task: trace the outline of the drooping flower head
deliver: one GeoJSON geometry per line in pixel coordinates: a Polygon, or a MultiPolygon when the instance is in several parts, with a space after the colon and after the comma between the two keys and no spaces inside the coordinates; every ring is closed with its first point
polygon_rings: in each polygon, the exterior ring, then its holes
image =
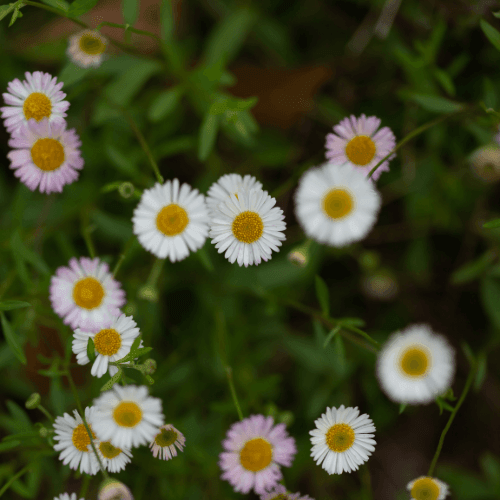
{"type": "MultiPolygon", "coordinates": [[[[337,125],[333,127],[334,133],[327,134],[326,141],[326,157],[332,164],[343,164],[347,162],[366,175],[370,172],[372,168],[390,152],[395,148],[396,143],[394,133],[387,127],[379,128],[381,120],[374,116],[366,117],[363,113],[359,119],[353,115],[344,119],[337,125]]],[[[388,160],[385,160],[372,175],[373,180],[377,180],[383,171],[389,171],[388,160]]],[[[393,159],[396,155],[392,155],[389,160],[393,159]]]]}
{"type": "Polygon", "coordinates": [[[448,485],[436,478],[426,476],[422,476],[408,483],[407,488],[410,492],[412,500],[443,500],[448,495],[449,491],[448,485]]]}
{"type": "Polygon", "coordinates": [[[105,328],[94,329],[93,331],[84,331],[79,328],[75,330],[72,345],[73,352],[76,354],[78,364],[84,365],[90,362],[87,353],[87,346],[89,338],[92,338],[94,344],[96,357],[91,370],[92,375],[101,378],[108,370],[111,376],[115,375],[118,370],[116,366],[107,363],[117,361],[128,354],[135,339],[140,335],[140,331],[132,317],[121,314],[122,315],[113,317],[109,325],[105,328]]]}
{"type": "Polygon", "coordinates": [[[326,412],[315,423],[317,428],[309,432],[312,445],[311,454],[317,465],[321,464],[323,469],[330,474],[338,474],[358,470],[359,466],[368,460],[375,448],[376,441],[373,439],[375,428],[372,421],[367,414],[360,415],[357,407],[345,408],[343,404],[338,408],[326,408],[326,412]]]}
{"type": "Polygon", "coordinates": [[[164,421],[164,417],[162,413],[162,403],[160,399],[149,396],[147,387],[143,386],[128,385],[123,387],[114,385],[112,390],[105,392],[93,402],[96,408],[96,419],[94,425],[96,436],[102,441],[109,441],[113,446],[123,449],[127,449],[149,443],[155,437],[164,421]]]}
{"type": "MultiPolygon", "coordinates": [[[[75,409],[73,417],[66,413],[62,416],[55,418],[54,427],[55,431],[54,440],[59,442],[54,445],[55,451],[61,451],[58,459],[62,460],[64,465],[68,465],[73,470],[80,470],[80,472],[95,475],[99,470],[99,463],[91,447],[91,439],[81,417],[75,409]]],[[[95,438],[94,430],[95,416],[95,407],[85,408],[85,418],[90,429],[93,438],[95,438]]]]}
{"type": "Polygon", "coordinates": [[[159,432],[150,444],[150,446],[153,456],[164,460],[168,460],[178,455],[176,447],[182,452],[186,440],[183,434],[170,424],[166,424],[161,427],[159,432]]]}
{"type": "Polygon", "coordinates": [[[265,191],[253,188],[248,191],[239,191],[236,195],[232,194],[218,205],[211,213],[210,230],[209,234],[219,253],[225,252],[225,257],[232,263],[236,262],[241,266],[256,265],[260,264],[262,260],[267,261],[271,258],[272,251],[278,251],[282,241],[286,239],[283,232],[286,226],[282,209],[275,207],[276,200],[265,191]]]}
{"type": "Polygon", "coordinates": [[[341,247],[363,239],[369,233],[376,221],[381,204],[381,196],[364,174],[358,171],[348,164],[341,165],[325,164],[320,167],[314,167],[305,172],[299,181],[298,189],[295,194],[295,213],[298,221],[307,236],[321,243],[336,247],[341,247]]]}
{"type": "Polygon", "coordinates": [[[67,50],[67,54],[75,65],[85,68],[92,66],[96,67],[100,66],[105,55],[104,54],[107,43],[106,39],[98,31],[92,30],[85,30],[73,35],[69,39],[69,45],[67,50]]]}
{"type": "Polygon", "coordinates": [[[57,83],[57,77],[53,77],[48,73],[43,73],[38,70],[33,73],[25,72],[26,80],[22,81],[16,78],[8,84],[8,92],[2,95],[7,106],[0,108],[5,126],[10,134],[23,124],[27,124],[28,120],[33,119],[38,122],[45,118],[50,123],[65,123],[66,112],[70,105],[69,101],[64,101],[66,94],[60,90],[63,86],[63,82],[57,83]]]}
{"type": "Polygon", "coordinates": [[[134,500],[133,496],[129,488],[124,484],[117,480],[113,478],[109,478],[104,480],[101,484],[99,488],[98,495],[98,500],[134,500]]]}
{"type": "Polygon", "coordinates": [[[14,150],[9,152],[7,156],[11,162],[10,168],[14,170],[14,174],[33,192],[37,187],[43,193],[62,192],[64,185],[70,184],[79,178],[79,171],[84,167],[84,161],[81,157],[79,149],[81,142],[74,129],[66,130],[66,121],[54,121],[50,123],[45,117],[38,122],[32,118],[26,123],[22,123],[12,134],[9,145],[14,150]]]}
{"type": "Polygon", "coordinates": [[[263,494],[268,490],[276,486],[278,482],[282,477],[280,466],[290,467],[297,451],[294,438],[289,437],[284,423],[275,425],[272,417],[265,417],[261,415],[253,415],[240,422],[233,424],[227,433],[227,438],[222,443],[225,451],[220,454],[219,464],[223,472],[221,478],[228,481],[233,487],[236,492],[247,493],[253,488],[256,494],[263,494]]]}
{"type": "Polygon", "coordinates": [[[162,185],[157,183],[152,188],[145,190],[133,216],[133,231],[144,248],[158,257],[163,259],[168,257],[171,262],[180,261],[189,255],[190,251],[195,251],[202,247],[208,234],[208,224],[209,218],[204,196],[187,184],[179,185],[178,178],[172,181],[168,180],[162,185]]]}
{"type": "Polygon", "coordinates": [[[69,324],[72,329],[81,328],[88,331],[97,330],[108,327],[113,318],[120,314],[119,308],[125,304],[125,292],[120,288],[120,283],[113,278],[106,263],[102,262],[97,258],[91,259],[82,256],[79,260],[72,258],[69,263],[69,267],[59,267],[51,278],[50,297],[53,309],[63,320],[65,324],[69,324]]]}
{"type": "Polygon", "coordinates": [[[443,336],[435,334],[428,325],[412,325],[403,330],[395,332],[387,341],[379,352],[377,362],[377,374],[381,387],[388,397],[395,402],[413,404],[427,404],[448,390],[452,382],[455,370],[454,351],[443,336]]]}
{"type": "Polygon", "coordinates": [[[110,473],[117,473],[124,469],[128,463],[130,463],[132,456],[130,449],[116,447],[111,444],[110,441],[103,441],[95,440],[94,443],[103,465],[110,473]]]}

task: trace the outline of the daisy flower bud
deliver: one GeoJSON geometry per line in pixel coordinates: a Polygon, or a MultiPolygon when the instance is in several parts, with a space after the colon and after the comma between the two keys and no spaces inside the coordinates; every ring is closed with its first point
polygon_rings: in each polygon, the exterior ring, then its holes
{"type": "Polygon", "coordinates": [[[102,482],[99,488],[98,496],[98,500],[134,500],[133,496],[131,492],[127,486],[117,480],[112,478],[108,478],[102,482]]]}
{"type": "Polygon", "coordinates": [[[39,393],[34,393],[30,395],[25,404],[25,408],[32,410],[38,408],[41,402],[41,397],[39,393]]]}

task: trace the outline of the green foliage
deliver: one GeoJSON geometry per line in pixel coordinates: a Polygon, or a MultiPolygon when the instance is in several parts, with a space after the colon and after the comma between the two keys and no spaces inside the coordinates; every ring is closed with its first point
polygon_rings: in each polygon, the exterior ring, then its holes
{"type": "Polygon", "coordinates": [[[96,5],[98,0],[73,0],[69,7],[68,12],[69,17],[78,17],[92,9],[96,5]]]}

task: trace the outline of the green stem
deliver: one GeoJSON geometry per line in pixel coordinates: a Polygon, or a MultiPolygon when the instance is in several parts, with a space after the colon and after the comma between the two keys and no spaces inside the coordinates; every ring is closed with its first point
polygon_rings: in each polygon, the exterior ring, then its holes
{"type": "Polygon", "coordinates": [[[235,405],[240,420],[243,420],[243,414],[241,408],[239,404],[234,385],[231,367],[226,365],[225,368],[226,373],[231,393],[233,401],[235,405]]]}
{"type": "Polygon", "coordinates": [[[84,412],[79,398],[78,393],[69,369],[65,373],[71,388],[71,390],[75,399],[78,411],[81,417],[90,439],[90,443],[94,453],[97,459],[102,473],[105,478],[109,478],[109,476],[101,461],[100,457],[95,447],[94,440],[92,433],[88,424],[86,420],[84,412]]]}
{"type": "Polygon", "coordinates": [[[150,32],[136,29],[128,25],[124,24],[120,24],[109,22],[103,21],[95,28],[98,32],[102,26],[106,26],[124,29],[124,30],[138,34],[148,36],[154,39],[160,43],[163,43],[162,39],[156,35],[150,32]]]}
{"type": "Polygon", "coordinates": [[[82,483],[79,495],[78,494],[78,498],[85,498],[89,485],[91,478],[91,476],[87,474],[86,473],[83,477],[82,483]]]}
{"type": "Polygon", "coordinates": [[[445,437],[453,421],[469,390],[475,375],[477,365],[475,361],[472,364],[470,372],[463,390],[461,395],[452,413],[451,414],[447,423],[441,434],[437,449],[434,456],[432,461],[427,475],[432,476],[444,442],[445,437]]]}
{"type": "Polygon", "coordinates": [[[372,344],[378,349],[380,349],[380,343],[371,337],[370,335],[363,331],[353,326],[347,325],[342,325],[342,328],[355,332],[362,336],[366,340],[372,344]]]}
{"type": "Polygon", "coordinates": [[[38,408],[49,420],[54,421],[54,418],[48,410],[46,409],[40,404],[38,407],[38,408]]]}
{"type": "Polygon", "coordinates": [[[0,497],[5,493],[14,482],[30,469],[31,465],[32,464],[29,464],[18,472],[18,473],[11,477],[7,482],[1,489],[0,492],[0,497]]]}
{"type": "Polygon", "coordinates": [[[94,259],[96,254],[95,247],[92,240],[91,235],[91,226],[89,225],[89,221],[88,212],[85,212],[82,216],[82,225],[81,229],[82,233],[90,258],[94,259]]]}
{"type": "Polygon", "coordinates": [[[135,235],[132,235],[125,245],[123,252],[120,255],[114,268],[112,272],[113,277],[116,277],[116,275],[120,267],[135,240],[135,235]]]}
{"type": "Polygon", "coordinates": [[[146,284],[150,286],[155,287],[160,276],[161,272],[162,269],[165,263],[165,259],[156,259],[153,265],[150,273],[148,278],[146,282],[146,284]]]}

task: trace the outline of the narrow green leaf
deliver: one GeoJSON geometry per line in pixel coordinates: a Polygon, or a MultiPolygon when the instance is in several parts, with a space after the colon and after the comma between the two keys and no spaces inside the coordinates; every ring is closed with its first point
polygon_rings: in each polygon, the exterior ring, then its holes
{"type": "Polygon", "coordinates": [[[133,352],[137,350],[138,349],[142,339],[142,335],[139,335],[139,336],[135,338],[130,350],[130,352],[133,352]]]}
{"type": "Polygon", "coordinates": [[[122,370],[118,365],[118,372],[107,382],[101,387],[100,392],[110,390],[113,386],[114,384],[118,382],[122,374],[122,370]]]}
{"type": "Polygon", "coordinates": [[[140,2],[137,0],[122,0],[122,9],[123,17],[126,23],[133,26],[136,21],[138,17],[139,11],[139,6],[140,2]]]}
{"type": "Polygon", "coordinates": [[[341,329],[341,325],[338,325],[330,331],[324,342],[323,347],[324,348],[328,347],[327,346],[334,337],[340,330],[341,329]]]}
{"type": "Polygon", "coordinates": [[[484,96],[483,100],[486,108],[492,108],[492,109],[496,108],[498,100],[497,99],[496,85],[494,85],[491,79],[483,75],[483,96],[484,96]]]}
{"type": "Polygon", "coordinates": [[[65,370],[57,370],[45,369],[41,369],[36,372],[42,375],[48,377],[58,377],[63,376],[67,373],[66,372],[65,370]]]}
{"type": "Polygon", "coordinates": [[[443,411],[443,406],[442,401],[438,396],[435,401],[439,408],[439,415],[442,415],[443,411]]]}
{"type": "Polygon", "coordinates": [[[174,32],[174,20],[172,8],[172,4],[171,0],[161,0],[160,12],[161,38],[168,43],[172,39],[174,32]]]}
{"type": "Polygon", "coordinates": [[[183,89],[177,86],[159,94],[151,105],[148,111],[148,119],[153,122],[158,122],[173,112],[183,94],[183,89]]]}
{"type": "Polygon", "coordinates": [[[497,50],[500,50],[500,33],[492,26],[487,22],[481,18],[480,22],[480,26],[483,32],[488,39],[497,50]]]}
{"type": "Polygon", "coordinates": [[[69,11],[70,5],[66,0],[40,0],[44,3],[48,5],[59,9],[65,12],[66,13],[69,11]]]}
{"type": "Polygon", "coordinates": [[[498,12],[492,12],[493,16],[497,18],[500,18],[500,11],[496,11],[498,12]]]}
{"type": "Polygon", "coordinates": [[[14,354],[22,364],[28,364],[24,353],[22,349],[19,345],[12,328],[10,324],[6,318],[3,312],[1,312],[1,322],[4,336],[7,343],[14,354]]]}
{"type": "Polygon", "coordinates": [[[87,355],[91,363],[93,363],[94,362],[96,358],[94,341],[93,340],[90,336],[88,339],[87,346],[87,355]]]}
{"type": "Polygon", "coordinates": [[[8,27],[12,26],[17,19],[23,16],[18,6],[14,10],[10,21],[8,27]]]}
{"type": "Polygon", "coordinates": [[[362,327],[366,325],[365,321],[360,318],[346,317],[342,318],[339,318],[337,321],[341,324],[345,326],[362,327]]]}
{"type": "Polygon", "coordinates": [[[478,356],[478,360],[477,369],[474,382],[474,389],[477,393],[481,388],[484,381],[486,377],[487,371],[487,358],[484,352],[481,352],[478,356]]]}
{"type": "Polygon", "coordinates": [[[68,15],[71,17],[79,17],[80,15],[84,14],[90,10],[96,5],[98,0],[75,0],[69,5],[68,15]]]}
{"type": "Polygon", "coordinates": [[[202,247],[201,249],[196,252],[196,254],[203,265],[208,272],[212,272],[214,271],[214,267],[205,248],[202,247]]]}
{"type": "Polygon", "coordinates": [[[405,403],[401,403],[399,407],[399,414],[402,414],[408,405],[405,403]]]}
{"type": "Polygon", "coordinates": [[[5,17],[11,12],[13,11],[16,5],[16,3],[10,3],[12,4],[4,5],[0,6],[0,20],[1,20],[5,17]]]}
{"type": "Polygon", "coordinates": [[[21,238],[19,230],[16,230],[13,234],[11,238],[11,248],[20,258],[29,263],[39,272],[45,275],[49,275],[51,274],[49,266],[48,266],[40,255],[29,248],[24,243],[21,238]]]}
{"type": "Polygon", "coordinates": [[[490,265],[496,257],[494,251],[487,251],[477,259],[464,265],[452,273],[451,278],[451,284],[460,284],[472,281],[473,280],[479,278],[490,265]]]}
{"type": "Polygon", "coordinates": [[[202,123],[200,130],[198,149],[198,159],[201,161],[205,161],[208,157],[214,146],[219,126],[219,117],[211,114],[207,113],[202,123]]]}
{"type": "Polygon", "coordinates": [[[324,316],[329,316],[329,293],[327,285],[324,281],[320,276],[316,275],[315,278],[315,283],[316,295],[321,306],[322,312],[324,316]]]}
{"type": "Polygon", "coordinates": [[[17,440],[12,440],[14,441],[5,441],[1,443],[0,444],[0,453],[3,452],[10,450],[20,445],[22,443],[21,442],[17,440]]]}
{"type": "Polygon", "coordinates": [[[64,89],[66,90],[69,86],[73,85],[83,79],[87,75],[91,73],[93,69],[92,67],[86,68],[82,68],[76,65],[69,60],[62,68],[58,76],[58,81],[64,82],[64,89]]]}
{"type": "Polygon", "coordinates": [[[245,110],[250,109],[256,105],[258,101],[258,96],[254,96],[249,98],[237,100],[234,104],[234,108],[238,110],[245,110]]]}
{"type": "Polygon", "coordinates": [[[434,76],[438,81],[447,94],[454,97],[456,93],[455,87],[449,75],[442,69],[436,68],[434,72],[434,76]]]}
{"type": "Polygon", "coordinates": [[[487,228],[487,229],[491,228],[495,228],[500,227],[500,218],[498,219],[496,219],[483,224],[483,228],[487,228]]]}
{"type": "Polygon", "coordinates": [[[492,323],[498,329],[500,329],[500,280],[490,277],[486,277],[481,280],[480,289],[480,294],[484,310],[492,323]]]}
{"type": "Polygon", "coordinates": [[[423,108],[428,111],[438,113],[450,113],[460,111],[465,107],[462,104],[455,102],[443,97],[428,94],[412,93],[414,92],[408,94],[408,98],[418,104],[423,108]]]}
{"type": "Polygon", "coordinates": [[[0,311],[6,311],[20,308],[31,307],[31,304],[27,302],[14,300],[6,300],[8,301],[4,301],[0,302],[0,311]]]}

